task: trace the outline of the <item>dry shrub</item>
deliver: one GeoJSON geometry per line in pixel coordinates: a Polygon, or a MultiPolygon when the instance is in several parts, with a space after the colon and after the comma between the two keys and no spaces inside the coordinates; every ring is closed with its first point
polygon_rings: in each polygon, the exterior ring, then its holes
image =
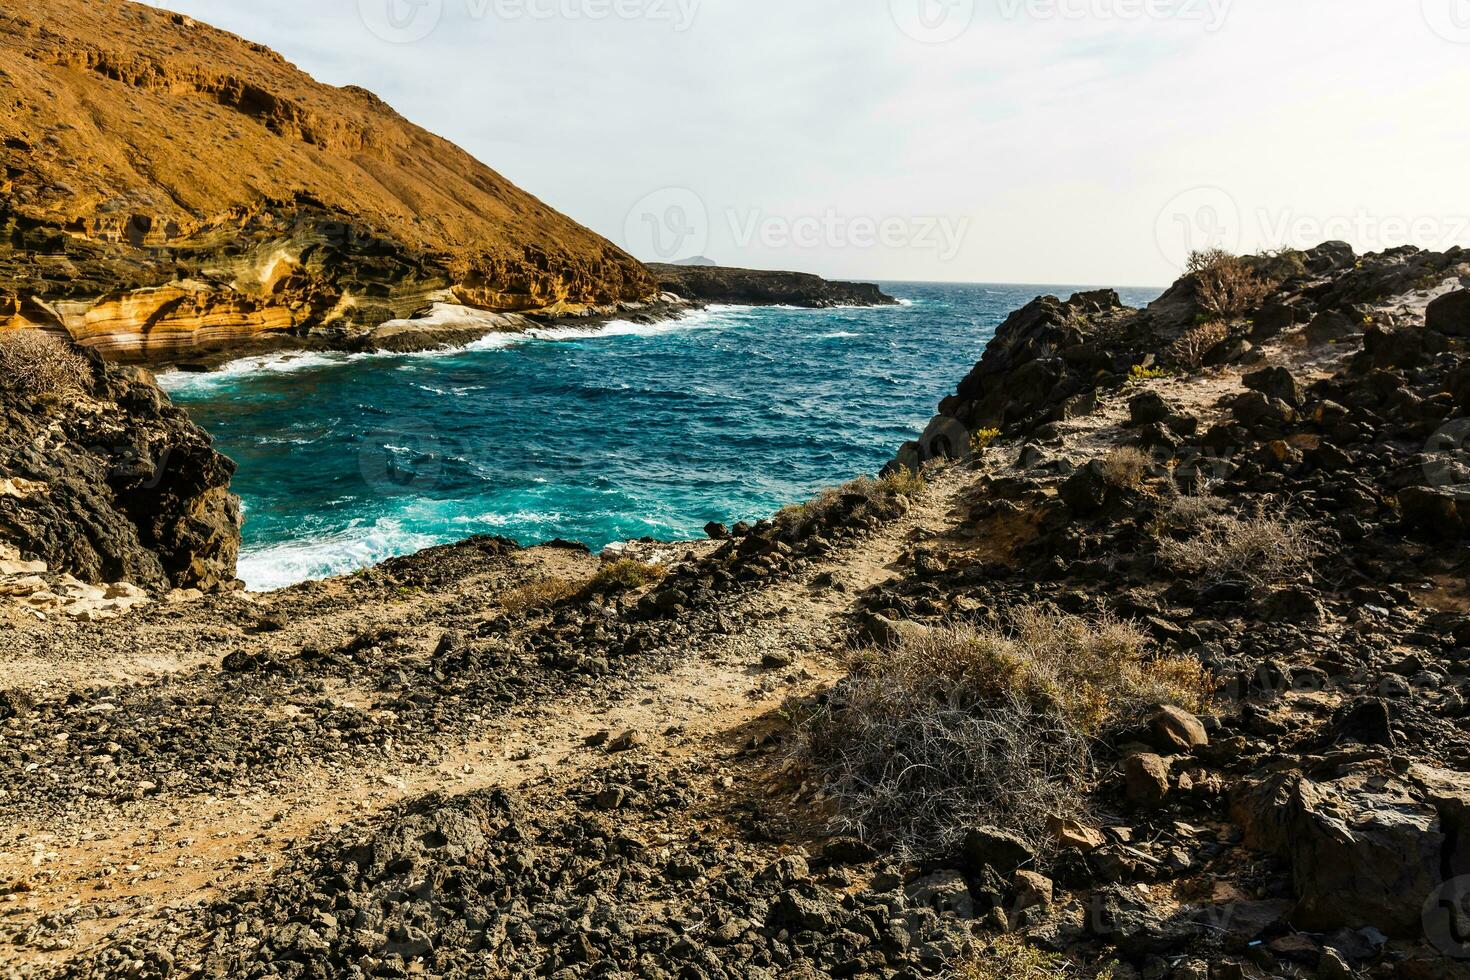
{"type": "Polygon", "coordinates": [[[667,571],[663,566],[645,563],[632,559],[621,559],[606,564],[587,583],[582,592],[587,595],[626,591],[638,588],[661,581],[667,575],[667,571]]]}
{"type": "Polygon", "coordinates": [[[1229,338],[1230,332],[1226,324],[1220,321],[1212,321],[1195,326],[1184,333],[1171,347],[1169,353],[1174,362],[1195,370],[1202,366],[1205,358],[1212,349],[1229,338]]]}
{"type": "Polygon", "coordinates": [[[552,577],[528,583],[506,591],[500,598],[501,606],[510,613],[518,614],[547,609],[577,594],[579,586],[566,578],[552,577]]]}
{"type": "Polygon", "coordinates": [[[23,329],[0,333],[0,382],[31,397],[58,398],[80,395],[88,389],[92,372],[88,361],[67,341],[42,331],[23,329]]]}
{"type": "Polygon", "coordinates": [[[1210,249],[1191,253],[1186,270],[1196,281],[1196,293],[1200,308],[1221,318],[1233,318],[1258,307],[1270,296],[1277,283],[1257,272],[1248,261],[1221,249],[1210,249]]]}
{"type": "Polygon", "coordinates": [[[1159,515],[1159,524],[1165,530],[1190,531],[1214,521],[1226,507],[1225,501],[1220,498],[1200,495],[1184,495],[1172,499],[1159,515]]]}
{"type": "Polygon", "coordinates": [[[961,963],[956,972],[957,980],[1071,980],[1085,978],[1093,980],[1112,980],[1115,970],[1107,967],[1091,970],[1079,967],[1064,956],[1028,947],[1022,938],[1003,936],[994,940],[961,963]]]}
{"type": "Polygon", "coordinates": [[[1165,702],[1200,711],[1210,692],[1205,673],[1197,661],[1146,656],[1146,639],[1134,625],[1112,619],[1091,620],[1030,606],[1013,613],[1008,628],[953,627],[908,633],[891,649],[856,652],[849,674],[820,701],[797,708],[795,757],[814,770],[839,808],[838,822],[868,838],[885,840],[913,857],[954,848],[967,828],[981,823],[1005,827],[1044,849],[1047,817],[1078,817],[1092,770],[1090,740],[1108,728],[1137,721],[1147,708],[1165,702]]]}
{"type": "Polygon", "coordinates": [[[1245,517],[1222,512],[1219,505],[1184,503],[1199,498],[1181,498],[1160,518],[1167,529],[1187,535],[1182,538],[1162,537],[1157,550],[1162,562],[1178,572],[1200,576],[1210,581],[1241,580],[1265,584],[1280,581],[1304,569],[1319,552],[1309,528],[1288,519],[1284,514],[1272,515],[1261,512],[1245,517]]]}
{"type": "Polygon", "coordinates": [[[1136,447],[1119,447],[1111,452],[1103,461],[1101,475],[1106,482],[1119,489],[1136,489],[1141,486],[1151,464],[1151,460],[1147,453],[1136,447]]]}
{"type": "Polygon", "coordinates": [[[841,486],[824,490],[809,502],[788,506],[777,513],[775,521],[782,529],[803,535],[814,528],[828,524],[837,513],[849,513],[856,518],[872,516],[885,520],[899,516],[905,511],[898,501],[915,497],[928,485],[923,475],[902,466],[896,471],[878,478],[862,477],[841,486]]]}

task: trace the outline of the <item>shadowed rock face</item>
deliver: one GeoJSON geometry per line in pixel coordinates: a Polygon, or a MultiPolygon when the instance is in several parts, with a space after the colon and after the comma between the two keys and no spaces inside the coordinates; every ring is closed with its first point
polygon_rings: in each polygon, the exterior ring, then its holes
{"type": "Polygon", "coordinates": [[[688,266],[653,264],[648,267],[658,280],[660,287],[685,299],[699,302],[744,305],[785,305],[813,308],[825,308],[837,306],[873,306],[896,305],[897,301],[881,292],[877,285],[828,281],[811,274],[739,269],[709,266],[688,266]]]}
{"type": "Polygon", "coordinates": [[[388,320],[409,317],[442,300],[493,311],[574,311],[652,298],[657,287],[637,260],[523,192],[456,147],[407,122],[366,90],[321,85],[267,49],[180,16],[120,0],[41,0],[0,11],[0,169],[0,327],[39,326],[68,333],[112,358],[161,360],[274,335],[309,335],[343,343],[388,320]]]}
{"type": "Polygon", "coordinates": [[[25,559],[44,561],[51,570],[96,583],[126,581],[154,590],[181,588],[217,589],[233,583],[240,542],[241,502],[227,489],[236,465],[211,447],[209,437],[178,410],[144,373],[132,368],[107,367],[93,354],[89,391],[80,397],[38,401],[5,384],[0,391],[0,540],[16,547],[25,559]]]}

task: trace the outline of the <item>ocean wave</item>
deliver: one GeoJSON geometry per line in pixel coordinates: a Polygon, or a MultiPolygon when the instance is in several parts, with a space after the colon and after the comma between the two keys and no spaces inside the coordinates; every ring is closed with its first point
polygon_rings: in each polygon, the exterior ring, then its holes
{"type": "Polygon", "coordinates": [[[212,388],[222,383],[264,373],[289,373],[318,368],[338,366],[349,362],[351,357],[345,354],[295,351],[286,351],[270,354],[249,356],[228,362],[214,370],[206,372],[193,372],[177,370],[166,371],[157,375],[158,386],[170,394],[212,388]]]}
{"type": "Polygon", "coordinates": [[[262,592],[283,588],[306,581],[342,575],[375,565],[390,558],[415,552],[442,543],[438,538],[425,534],[406,530],[399,521],[384,517],[369,525],[357,524],[331,533],[242,550],[236,572],[251,591],[262,592]]]}
{"type": "Polygon", "coordinates": [[[837,339],[856,338],[861,336],[861,334],[847,331],[837,331],[821,335],[821,339],[837,339]]]}

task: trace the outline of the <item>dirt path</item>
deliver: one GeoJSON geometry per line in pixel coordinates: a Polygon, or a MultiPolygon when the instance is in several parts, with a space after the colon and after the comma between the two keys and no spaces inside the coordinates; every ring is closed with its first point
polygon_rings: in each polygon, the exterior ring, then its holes
{"type": "MultiPolygon", "coordinates": [[[[492,788],[570,785],[616,760],[643,758],[670,765],[692,758],[709,758],[779,726],[778,711],[787,699],[829,684],[841,673],[836,656],[844,616],[861,593],[898,575],[897,562],[912,542],[940,532],[969,473],[940,472],[907,514],[800,573],[744,595],[721,610],[728,633],[699,632],[669,668],[618,678],[555,700],[521,706],[484,725],[470,741],[446,741],[424,762],[402,768],[371,759],[348,771],[329,768],[275,785],[270,791],[158,801],[129,814],[78,815],[67,827],[15,825],[0,835],[0,938],[0,963],[21,975],[83,953],[123,928],[130,930],[268,876],[294,846],[348,822],[372,816],[395,804],[434,792],[459,793],[492,788]],[[624,753],[588,743],[633,732],[638,744],[624,753]]],[[[182,654],[129,659],[141,680],[198,664],[182,654]]],[[[72,664],[47,679],[64,684],[86,665],[72,664]]],[[[269,595],[245,600],[269,609],[269,595]]]]}

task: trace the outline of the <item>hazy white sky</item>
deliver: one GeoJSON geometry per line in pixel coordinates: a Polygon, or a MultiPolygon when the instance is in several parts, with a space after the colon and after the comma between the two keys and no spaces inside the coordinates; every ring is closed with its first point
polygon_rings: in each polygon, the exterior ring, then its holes
{"type": "Polygon", "coordinates": [[[1363,251],[1400,244],[1470,245],[1470,124],[1470,0],[159,0],[154,2],[268,44],[322,81],[368,86],[413,121],[456,142],[519,185],[649,261],[704,253],[724,264],[797,269],[846,278],[1149,285],[1172,281],[1188,247],[1217,241],[1242,251],[1344,238],[1363,251]]]}

